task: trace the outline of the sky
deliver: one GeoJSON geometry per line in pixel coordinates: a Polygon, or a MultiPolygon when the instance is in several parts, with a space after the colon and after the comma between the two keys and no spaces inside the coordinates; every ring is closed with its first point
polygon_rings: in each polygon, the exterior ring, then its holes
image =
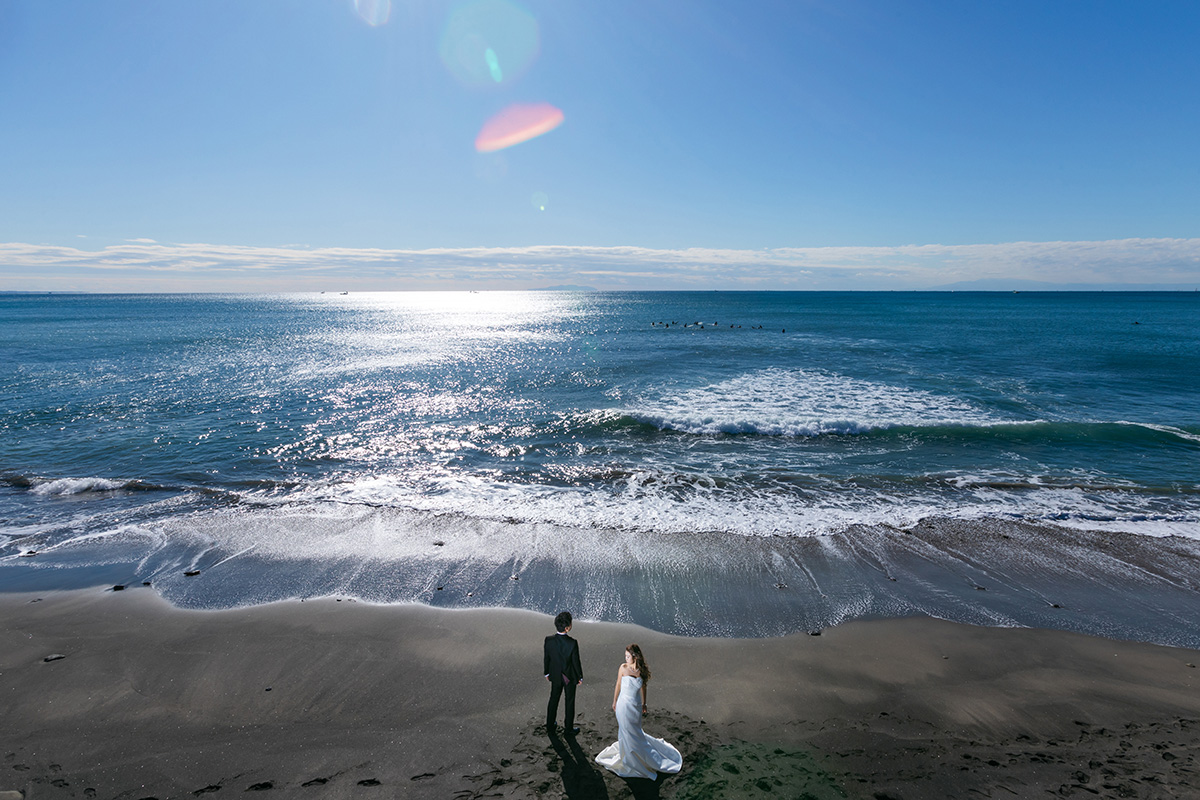
{"type": "Polygon", "coordinates": [[[0,0],[0,291],[248,291],[498,289],[586,286],[602,289],[908,289],[1018,281],[1094,286],[1200,286],[1200,2],[803,0],[743,2],[610,0],[0,0]]]}

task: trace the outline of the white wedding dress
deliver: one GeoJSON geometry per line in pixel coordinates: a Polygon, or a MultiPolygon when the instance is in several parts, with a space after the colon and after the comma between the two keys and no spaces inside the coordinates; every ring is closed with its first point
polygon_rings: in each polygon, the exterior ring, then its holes
{"type": "Polygon", "coordinates": [[[595,757],[595,761],[620,776],[655,779],[658,772],[678,773],[682,766],[682,756],[676,748],[662,739],[652,737],[644,733],[642,726],[641,693],[642,681],[640,677],[626,675],[621,678],[621,687],[615,710],[618,723],[618,740],[603,750],[595,757]]]}

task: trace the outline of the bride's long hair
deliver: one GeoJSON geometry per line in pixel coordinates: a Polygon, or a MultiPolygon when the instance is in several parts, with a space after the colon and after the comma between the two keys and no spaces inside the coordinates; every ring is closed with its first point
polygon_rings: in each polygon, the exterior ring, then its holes
{"type": "Polygon", "coordinates": [[[643,654],[640,648],[637,644],[630,644],[626,649],[633,657],[635,666],[638,671],[643,683],[648,683],[651,677],[651,674],[643,654]]]}

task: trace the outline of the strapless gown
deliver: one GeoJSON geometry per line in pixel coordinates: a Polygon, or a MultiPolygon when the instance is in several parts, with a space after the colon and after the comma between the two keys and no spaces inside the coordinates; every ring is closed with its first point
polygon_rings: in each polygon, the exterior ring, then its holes
{"type": "Polygon", "coordinates": [[[595,757],[595,761],[620,776],[655,779],[658,773],[678,773],[683,765],[680,752],[665,740],[647,735],[642,729],[641,696],[642,678],[625,675],[621,679],[621,686],[616,706],[616,716],[618,723],[618,740],[603,750],[595,757]]]}

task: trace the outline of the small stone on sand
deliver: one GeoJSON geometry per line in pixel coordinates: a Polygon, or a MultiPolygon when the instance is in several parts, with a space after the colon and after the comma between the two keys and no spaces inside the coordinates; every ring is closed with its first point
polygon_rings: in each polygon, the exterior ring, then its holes
{"type": "Polygon", "coordinates": [[[47,663],[59,660],[65,659],[67,655],[61,654],[52,654],[45,657],[43,661],[47,663]]]}

